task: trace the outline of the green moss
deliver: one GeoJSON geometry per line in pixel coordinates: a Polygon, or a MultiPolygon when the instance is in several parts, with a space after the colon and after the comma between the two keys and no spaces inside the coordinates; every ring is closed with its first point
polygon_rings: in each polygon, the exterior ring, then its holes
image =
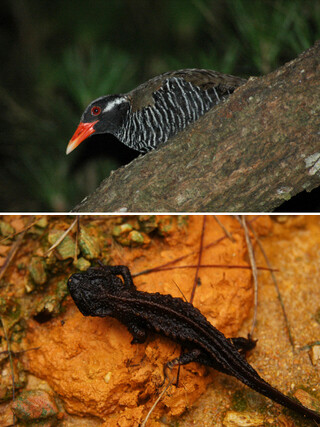
{"type": "Polygon", "coordinates": [[[90,267],[91,263],[86,259],[82,257],[78,259],[77,260],[74,264],[74,265],[77,269],[81,271],[85,271],[90,267]]]}
{"type": "Polygon", "coordinates": [[[188,225],[189,216],[187,215],[178,215],[176,219],[177,219],[177,225],[179,229],[183,229],[187,227],[188,225]]]}
{"type": "Polygon", "coordinates": [[[319,325],[320,323],[320,306],[316,311],[314,316],[315,320],[319,325]]]}
{"type": "Polygon", "coordinates": [[[29,390],[21,393],[21,394],[16,400],[13,405],[13,410],[18,419],[24,423],[30,424],[31,423],[38,423],[46,419],[51,417],[55,417],[58,413],[58,409],[54,400],[48,392],[40,390],[29,390]]]}
{"type": "Polygon", "coordinates": [[[113,228],[112,234],[114,237],[118,237],[124,234],[129,232],[133,229],[132,225],[128,224],[129,223],[123,223],[125,224],[118,225],[113,228]]]}
{"type": "Polygon", "coordinates": [[[92,236],[82,227],[81,229],[79,243],[80,248],[82,253],[85,258],[90,259],[98,258],[100,254],[100,248],[98,239],[92,236]]]}
{"type": "Polygon", "coordinates": [[[42,229],[46,228],[48,224],[48,220],[46,216],[42,216],[44,217],[41,217],[41,219],[39,219],[35,225],[35,227],[38,227],[42,229]]]}
{"type": "Polygon", "coordinates": [[[32,280],[36,285],[42,285],[47,281],[46,266],[44,259],[39,257],[32,257],[30,264],[28,267],[29,272],[32,280]]]}
{"type": "Polygon", "coordinates": [[[175,217],[171,216],[162,216],[164,217],[160,217],[160,219],[158,223],[158,232],[161,236],[165,236],[169,234],[173,231],[175,227],[174,220],[175,217]]]}
{"type": "Polygon", "coordinates": [[[51,317],[56,316],[60,314],[62,310],[62,303],[65,298],[68,294],[67,284],[66,280],[62,280],[57,283],[54,290],[53,289],[53,294],[47,295],[38,303],[35,309],[35,314],[38,315],[44,314],[43,315],[51,317]]]}
{"type": "Polygon", "coordinates": [[[136,229],[141,227],[138,221],[134,221],[134,226],[128,223],[121,224],[114,227],[112,233],[113,237],[115,238],[118,243],[124,246],[129,246],[134,247],[148,244],[151,241],[147,234],[136,229]]]}
{"type": "MultiPolygon", "coordinates": [[[[60,258],[64,260],[69,258],[73,258],[75,253],[75,243],[73,238],[69,235],[67,235],[62,241],[55,249],[58,254],[60,258]]],[[[64,231],[62,230],[51,230],[49,234],[48,235],[48,241],[50,245],[52,245],[57,242],[58,239],[63,235],[64,231]]],[[[79,253],[79,249],[77,247],[77,253],[79,253]]]]}
{"type": "Polygon", "coordinates": [[[0,297],[0,315],[9,317],[13,320],[19,318],[20,314],[20,306],[16,299],[8,296],[2,296],[4,297],[0,297]]]}
{"type": "Polygon", "coordinates": [[[0,221],[0,234],[5,237],[7,237],[15,233],[15,230],[11,225],[4,221],[0,221]]]}
{"type": "Polygon", "coordinates": [[[144,244],[145,240],[143,236],[139,231],[134,230],[130,232],[128,236],[130,243],[140,245],[144,244]]]}
{"type": "Polygon", "coordinates": [[[232,409],[238,412],[242,412],[246,410],[248,405],[247,406],[247,401],[244,392],[240,390],[237,390],[234,394],[233,392],[232,401],[232,409]]]}
{"type": "Polygon", "coordinates": [[[138,218],[139,223],[141,230],[148,234],[156,229],[157,225],[156,215],[140,215],[138,218]]]}

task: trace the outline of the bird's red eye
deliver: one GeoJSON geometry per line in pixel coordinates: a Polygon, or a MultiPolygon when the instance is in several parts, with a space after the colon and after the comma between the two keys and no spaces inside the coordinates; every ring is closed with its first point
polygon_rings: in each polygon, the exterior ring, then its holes
{"type": "Polygon", "coordinates": [[[93,106],[91,109],[91,114],[95,116],[99,115],[101,112],[101,108],[98,106],[93,106]]]}

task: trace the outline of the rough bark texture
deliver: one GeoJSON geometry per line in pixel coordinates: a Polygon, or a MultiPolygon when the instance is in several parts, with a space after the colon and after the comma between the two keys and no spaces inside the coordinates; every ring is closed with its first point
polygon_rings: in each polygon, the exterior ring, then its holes
{"type": "Polygon", "coordinates": [[[114,172],[102,182],[95,192],[83,200],[73,211],[80,212],[199,212],[270,211],[303,190],[309,191],[320,185],[320,40],[314,46],[276,71],[260,78],[252,78],[226,101],[210,111],[159,149],[142,156],[114,172]]]}

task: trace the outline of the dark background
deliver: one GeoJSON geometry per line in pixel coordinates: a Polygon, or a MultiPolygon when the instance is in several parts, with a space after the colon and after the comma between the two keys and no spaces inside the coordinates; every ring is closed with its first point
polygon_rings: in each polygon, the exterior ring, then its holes
{"type": "MultiPolygon", "coordinates": [[[[249,0],[107,0],[83,1],[3,0],[1,7],[0,48],[1,52],[0,83],[1,121],[0,154],[1,158],[0,179],[0,211],[67,211],[93,190],[112,170],[136,157],[137,153],[128,149],[112,137],[94,136],[69,155],[65,155],[66,146],[76,128],[85,106],[95,98],[110,93],[126,92],[151,77],[169,70],[189,67],[208,68],[245,77],[268,73],[296,56],[320,38],[320,1],[294,0],[253,1],[249,0]]],[[[313,211],[320,210],[314,201],[320,197],[316,190],[308,195],[303,195],[283,206],[280,210],[313,211]]]]}

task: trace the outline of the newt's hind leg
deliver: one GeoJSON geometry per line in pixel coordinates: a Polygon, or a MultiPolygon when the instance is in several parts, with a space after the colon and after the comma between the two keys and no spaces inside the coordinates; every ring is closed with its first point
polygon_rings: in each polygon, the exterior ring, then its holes
{"type": "MultiPolygon", "coordinates": [[[[196,362],[213,368],[221,372],[229,375],[233,375],[232,371],[225,365],[218,360],[212,355],[210,355],[200,349],[197,348],[184,353],[179,357],[172,360],[166,363],[163,368],[164,375],[165,379],[168,378],[167,370],[172,368],[177,365],[185,365],[192,362],[196,362]]],[[[226,339],[245,357],[245,352],[250,350],[255,347],[256,341],[250,338],[244,338],[241,337],[237,338],[232,338],[226,339]]]]}
{"type": "Polygon", "coordinates": [[[181,356],[174,359],[170,361],[163,365],[164,380],[169,379],[169,377],[167,371],[168,369],[172,370],[173,367],[179,365],[185,365],[192,362],[197,362],[199,361],[199,357],[202,353],[200,349],[194,349],[190,351],[182,354],[181,356]]]}
{"type": "Polygon", "coordinates": [[[236,347],[242,355],[245,355],[246,352],[251,350],[254,348],[255,348],[257,340],[253,340],[248,334],[248,338],[241,337],[233,338],[228,338],[228,341],[236,347]]]}
{"type": "Polygon", "coordinates": [[[172,360],[166,363],[163,367],[164,377],[164,381],[169,378],[167,371],[169,369],[171,370],[174,366],[181,365],[185,365],[192,362],[196,362],[202,365],[208,366],[213,368],[221,372],[226,374],[231,375],[229,369],[223,365],[217,360],[213,357],[204,352],[200,349],[195,349],[183,354],[179,357],[172,360]]]}

